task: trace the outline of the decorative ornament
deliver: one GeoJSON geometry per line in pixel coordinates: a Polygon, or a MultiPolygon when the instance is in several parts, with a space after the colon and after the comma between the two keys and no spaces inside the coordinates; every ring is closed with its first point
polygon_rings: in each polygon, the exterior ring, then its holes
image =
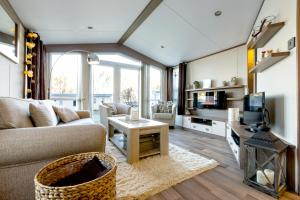
{"type": "Polygon", "coordinates": [[[31,42],[26,42],[26,45],[28,49],[33,49],[35,47],[35,43],[31,42]]]}
{"type": "Polygon", "coordinates": [[[28,38],[32,38],[33,40],[37,38],[38,36],[38,34],[34,32],[29,32],[26,37],[28,38]]]}
{"type": "Polygon", "coordinates": [[[27,91],[27,93],[32,93],[32,90],[28,88],[27,91]]]}
{"type": "Polygon", "coordinates": [[[33,71],[31,70],[25,70],[24,73],[24,75],[26,75],[30,78],[34,77],[33,76],[33,71]]]}
{"type": "Polygon", "coordinates": [[[26,60],[26,65],[31,65],[32,64],[31,60],[26,60]]]}
{"type": "Polygon", "coordinates": [[[26,55],[27,60],[28,59],[32,59],[33,55],[33,54],[30,53],[26,55]]]}
{"type": "Polygon", "coordinates": [[[27,74],[28,77],[31,78],[33,77],[33,71],[31,70],[29,70],[27,74]]]}

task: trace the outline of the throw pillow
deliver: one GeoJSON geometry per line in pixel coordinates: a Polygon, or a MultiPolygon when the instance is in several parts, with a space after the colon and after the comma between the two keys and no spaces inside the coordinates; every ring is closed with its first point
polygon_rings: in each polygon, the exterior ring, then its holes
{"type": "Polygon", "coordinates": [[[29,116],[30,115],[29,110],[29,106],[30,102],[33,102],[33,100],[28,100],[18,99],[6,97],[0,97],[0,129],[22,128],[33,127],[32,121],[31,120],[29,116]]]}
{"type": "Polygon", "coordinates": [[[34,103],[30,103],[29,105],[29,109],[30,115],[36,127],[49,126],[56,126],[58,122],[56,115],[53,109],[53,108],[48,106],[43,103],[39,103],[35,104],[34,103]]]}
{"type": "Polygon", "coordinates": [[[112,115],[116,115],[117,114],[117,110],[116,106],[112,103],[103,103],[105,102],[101,103],[105,106],[107,106],[109,108],[112,115]]]}
{"type": "Polygon", "coordinates": [[[64,123],[70,122],[75,120],[79,120],[80,118],[77,113],[73,110],[69,108],[65,107],[61,107],[53,106],[53,109],[54,111],[64,123]]]}
{"type": "Polygon", "coordinates": [[[168,101],[166,105],[167,105],[166,108],[167,106],[167,111],[168,113],[172,113],[172,109],[173,105],[172,101],[168,101]]]}
{"type": "Polygon", "coordinates": [[[158,113],[164,113],[165,111],[165,106],[163,101],[159,101],[157,105],[158,109],[157,110],[158,113]]]}

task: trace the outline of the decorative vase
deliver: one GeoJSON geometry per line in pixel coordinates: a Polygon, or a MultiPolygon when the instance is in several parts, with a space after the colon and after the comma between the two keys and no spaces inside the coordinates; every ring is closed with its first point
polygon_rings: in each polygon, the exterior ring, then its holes
{"type": "Polygon", "coordinates": [[[238,81],[238,78],[236,77],[232,77],[230,83],[232,86],[237,85],[238,81]]]}

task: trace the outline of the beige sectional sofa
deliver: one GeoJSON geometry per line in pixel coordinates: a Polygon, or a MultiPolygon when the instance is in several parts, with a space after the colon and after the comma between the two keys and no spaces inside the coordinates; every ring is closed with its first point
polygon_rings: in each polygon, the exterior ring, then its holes
{"type": "Polygon", "coordinates": [[[26,100],[0,97],[0,127],[2,128],[0,131],[0,200],[13,199],[34,199],[34,176],[37,171],[49,162],[61,157],[82,152],[90,152],[94,151],[103,152],[105,151],[106,138],[105,129],[102,125],[93,123],[88,111],[77,111],[80,119],[65,124],[61,123],[56,126],[44,127],[33,127],[29,114],[29,104],[34,100],[26,100]],[[3,126],[11,126],[14,128],[3,129],[3,126]],[[13,127],[17,124],[20,127],[13,127]],[[7,119],[11,119],[12,123],[7,119]]]}

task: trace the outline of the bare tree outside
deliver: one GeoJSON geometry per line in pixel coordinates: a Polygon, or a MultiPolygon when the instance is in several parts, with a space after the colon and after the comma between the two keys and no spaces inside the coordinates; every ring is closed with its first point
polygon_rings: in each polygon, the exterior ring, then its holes
{"type": "Polygon", "coordinates": [[[137,104],[137,99],[135,94],[133,93],[135,93],[132,87],[124,89],[123,89],[121,93],[121,98],[122,102],[126,103],[126,104],[131,106],[135,106],[136,102],[137,104]]]}

